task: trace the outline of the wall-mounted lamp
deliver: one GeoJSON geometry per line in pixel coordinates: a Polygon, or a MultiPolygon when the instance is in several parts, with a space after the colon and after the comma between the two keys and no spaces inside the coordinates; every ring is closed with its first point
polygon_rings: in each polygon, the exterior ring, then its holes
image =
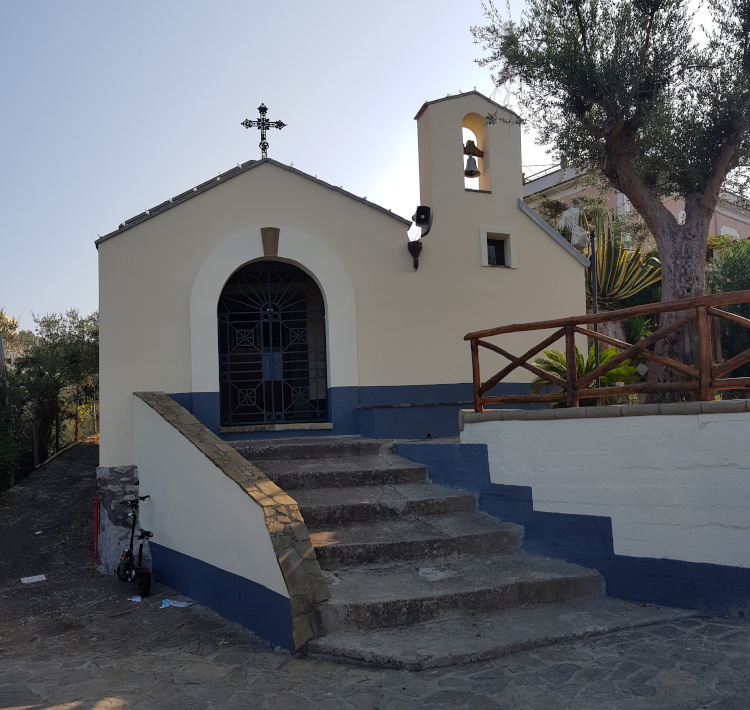
{"type": "Polygon", "coordinates": [[[423,248],[421,238],[413,241],[409,241],[407,245],[409,253],[413,258],[413,267],[415,271],[418,269],[418,260],[420,255],[423,248]]]}
{"type": "Polygon", "coordinates": [[[413,259],[413,267],[415,271],[418,269],[418,260],[423,247],[422,238],[428,235],[432,224],[433,216],[431,208],[426,206],[418,206],[415,213],[412,218],[415,226],[423,229],[422,233],[418,239],[409,241],[407,245],[408,250],[413,259]]]}

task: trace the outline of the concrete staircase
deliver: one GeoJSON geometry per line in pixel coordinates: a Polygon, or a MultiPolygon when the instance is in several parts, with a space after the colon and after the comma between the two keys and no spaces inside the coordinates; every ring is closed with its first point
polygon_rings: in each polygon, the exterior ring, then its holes
{"type": "Polygon", "coordinates": [[[318,608],[319,637],[307,643],[309,655],[357,663],[415,670],[491,659],[517,650],[690,616],[693,612],[632,604],[604,596],[603,581],[598,572],[556,560],[526,554],[522,549],[523,529],[477,511],[475,496],[429,483],[425,468],[394,454],[390,443],[353,437],[330,437],[233,443],[238,451],[296,500],[308,528],[320,565],[330,584],[331,598],[318,608]]]}

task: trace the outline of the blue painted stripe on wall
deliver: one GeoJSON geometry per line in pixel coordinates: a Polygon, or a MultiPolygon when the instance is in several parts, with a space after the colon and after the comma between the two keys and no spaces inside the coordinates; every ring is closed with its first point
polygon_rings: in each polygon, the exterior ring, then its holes
{"type": "MultiPolygon", "coordinates": [[[[358,435],[375,438],[441,438],[458,436],[458,412],[469,405],[456,403],[472,401],[472,385],[468,383],[410,386],[350,387],[330,388],[328,392],[332,430],[239,433],[224,436],[232,439],[277,438],[306,436],[358,435]]],[[[170,395],[212,431],[218,434],[220,429],[220,404],[218,392],[171,393],[170,395]]],[[[501,391],[505,394],[524,394],[528,392],[528,384],[502,383],[501,391]]],[[[499,394],[497,387],[492,393],[499,394]]]]}
{"type": "Polygon", "coordinates": [[[372,386],[359,388],[359,405],[365,407],[383,405],[406,404],[419,404],[443,402],[473,401],[472,383],[455,383],[451,384],[399,386],[372,386]]]}
{"type": "Polygon", "coordinates": [[[556,558],[599,570],[605,579],[608,595],[641,602],[695,609],[711,615],[750,611],[750,569],[666,559],[623,556],[614,553],[611,519],[607,517],[533,511],[532,487],[495,484],[490,479],[487,446],[480,444],[435,443],[399,443],[397,449],[398,454],[427,466],[430,477],[434,482],[477,494],[479,509],[505,521],[521,524],[525,527],[524,547],[527,552],[556,558]]]}
{"type": "Polygon", "coordinates": [[[155,580],[173,588],[226,617],[241,624],[274,644],[294,652],[290,603],[289,599],[253,581],[221,569],[202,561],[158,544],[151,541],[149,545],[152,557],[152,573],[155,580]]]}

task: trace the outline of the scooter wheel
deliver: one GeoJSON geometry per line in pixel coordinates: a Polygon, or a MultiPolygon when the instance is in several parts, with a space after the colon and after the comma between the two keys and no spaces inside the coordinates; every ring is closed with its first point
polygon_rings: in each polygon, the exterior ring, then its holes
{"type": "Polygon", "coordinates": [[[151,588],[152,581],[151,572],[147,570],[141,572],[136,582],[136,590],[140,595],[141,597],[145,597],[149,595],[151,588]]]}
{"type": "Polygon", "coordinates": [[[116,570],[116,575],[120,580],[125,582],[132,580],[132,570],[126,561],[122,561],[118,566],[116,570]]]}

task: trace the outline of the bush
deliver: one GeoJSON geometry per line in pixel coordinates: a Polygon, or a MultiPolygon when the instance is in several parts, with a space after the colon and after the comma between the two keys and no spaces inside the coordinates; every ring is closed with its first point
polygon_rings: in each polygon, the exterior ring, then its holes
{"type": "MultiPolygon", "coordinates": [[[[566,354],[555,348],[550,348],[544,351],[543,356],[534,360],[534,366],[563,380],[567,379],[566,354]]],[[[621,382],[626,384],[636,382],[640,379],[635,368],[629,364],[631,360],[627,359],[601,376],[600,381],[601,387],[609,387],[621,382]]],[[[586,359],[576,346],[576,376],[579,378],[595,369],[595,346],[592,342],[586,359]]],[[[551,393],[557,393],[564,392],[562,388],[541,377],[537,377],[530,383],[530,394],[551,393]]],[[[612,346],[601,351],[599,357],[599,364],[603,365],[617,354],[617,350],[612,346]]],[[[584,398],[579,401],[580,406],[594,406],[600,403],[598,398],[584,398]]],[[[552,402],[550,407],[567,407],[566,402],[552,402]]],[[[611,402],[610,398],[601,398],[601,404],[605,405],[611,402]]],[[[587,388],[594,388],[598,385],[595,380],[589,384],[587,388]]]]}
{"type": "MultiPolygon", "coordinates": [[[[750,240],[743,240],[730,244],[718,250],[708,269],[708,281],[713,292],[729,292],[750,289],[750,240]]],[[[750,348],[750,329],[722,319],[720,329],[723,354],[728,359],[750,348]]],[[[750,319],[750,304],[740,304],[723,307],[722,309],[750,319]]],[[[750,362],[729,374],[730,377],[750,376],[750,362]]]]}

